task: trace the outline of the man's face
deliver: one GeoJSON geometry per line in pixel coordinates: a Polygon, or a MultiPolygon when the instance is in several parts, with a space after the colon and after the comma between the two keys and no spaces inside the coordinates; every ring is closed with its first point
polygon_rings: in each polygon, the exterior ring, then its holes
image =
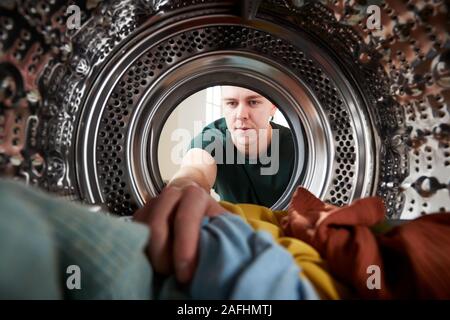
{"type": "Polygon", "coordinates": [[[269,121],[271,116],[275,115],[276,108],[269,100],[257,93],[251,90],[234,86],[222,86],[222,104],[227,126],[232,136],[234,143],[244,147],[257,142],[258,135],[266,132],[270,127],[269,121]],[[260,131],[260,129],[266,129],[266,131],[260,131]]]}

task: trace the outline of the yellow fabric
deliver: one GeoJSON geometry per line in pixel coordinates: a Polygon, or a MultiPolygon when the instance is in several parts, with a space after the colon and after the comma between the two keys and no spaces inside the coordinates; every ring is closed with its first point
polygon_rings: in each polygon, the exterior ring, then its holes
{"type": "Polygon", "coordinates": [[[284,236],[283,232],[280,226],[280,220],[288,211],[274,211],[262,206],[251,204],[234,204],[221,200],[220,204],[228,211],[240,216],[256,230],[260,230],[268,232],[273,236],[275,241],[288,250],[292,255],[295,261],[300,267],[302,271],[300,275],[306,277],[314,286],[322,299],[341,299],[349,296],[348,290],[341,284],[331,276],[327,269],[326,264],[314,248],[301,240],[295,238],[284,236]]]}

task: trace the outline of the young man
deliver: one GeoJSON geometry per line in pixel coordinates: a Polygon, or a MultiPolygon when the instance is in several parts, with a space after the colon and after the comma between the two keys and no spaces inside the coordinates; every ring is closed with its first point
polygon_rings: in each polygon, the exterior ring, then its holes
{"type": "Polygon", "coordinates": [[[222,200],[238,203],[251,203],[271,207],[280,197],[288,185],[293,167],[294,147],[292,136],[289,129],[270,121],[277,109],[270,101],[258,93],[248,89],[234,86],[222,86],[222,104],[225,117],[215,121],[204,128],[200,134],[192,140],[189,150],[184,157],[180,169],[168,184],[173,186],[184,187],[195,182],[209,192],[212,187],[220,196],[222,200]]]}

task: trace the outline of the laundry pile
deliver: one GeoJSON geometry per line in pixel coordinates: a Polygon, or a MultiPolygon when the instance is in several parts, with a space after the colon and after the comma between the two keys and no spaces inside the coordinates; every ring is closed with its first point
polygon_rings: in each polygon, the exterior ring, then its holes
{"type": "Polygon", "coordinates": [[[320,200],[303,188],[298,188],[291,201],[289,211],[282,224],[287,235],[301,239],[316,248],[328,263],[329,269],[333,275],[356,290],[359,297],[375,299],[410,298],[435,299],[450,299],[450,223],[450,213],[432,214],[409,221],[382,234],[374,232],[371,228],[384,220],[385,210],[381,199],[373,197],[358,200],[343,208],[331,207],[320,200]],[[371,265],[380,268],[380,281],[379,288],[372,288],[367,282],[371,265]]]}
{"type": "Polygon", "coordinates": [[[0,180],[0,296],[4,299],[186,299],[335,299],[450,298],[450,214],[432,214],[380,232],[380,222],[385,224],[383,203],[377,198],[360,199],[348,206],[340,208],[324,203],[302,188],[298,188],[287,211],[274,211],[258,205],[221,203],[226,212],[216,217],[204,217],[200,232],[199,257],[196,271],[190,284],[182,286],[177,283],[174,276],[163,277],[155,273],[145,254],[145,248],[151,240],[152,232],[144,225],[89,211],[85,207],[52,198],[48,195],[15,182],[0,180]],[[72,282],[76,277],[72,270],[79,270],[79,280],[72,282]],[[369,274],[368,270],[378,270],[378,274],[369,274]],[[371,276],[378,277],[371,283],[371,276]]]}

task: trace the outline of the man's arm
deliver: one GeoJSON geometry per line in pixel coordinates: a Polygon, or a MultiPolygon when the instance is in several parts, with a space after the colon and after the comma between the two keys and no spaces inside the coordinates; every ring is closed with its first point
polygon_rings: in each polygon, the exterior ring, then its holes
{"type": "Polygon", "coordinates": [[[209,153],[202,149],[198,148],[194,148],[189,150],[183,158],[181,167],[167,185],[183,188],[193,184],[193,182],[200,186],[209,193],[215,181],[217,173],[217,165],[214,158],[209,153]]]}

